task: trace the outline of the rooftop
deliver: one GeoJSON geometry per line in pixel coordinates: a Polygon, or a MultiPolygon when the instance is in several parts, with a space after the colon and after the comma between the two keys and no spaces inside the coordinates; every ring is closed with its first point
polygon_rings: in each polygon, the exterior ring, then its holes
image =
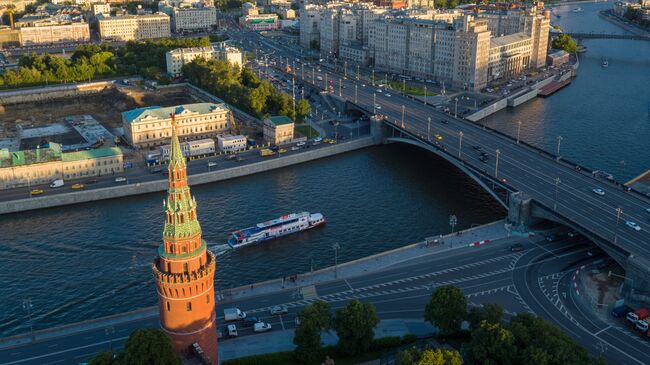
{"type": "Polygon", "coordinates": [[[14,167],[26,165],[56,161],[62,160],[61,145],[54,143],[49,143],[48,147],[34,149],[32,150],[24,150],[11,152],[5,149],[0,149],[0,167],[14,167]]]}
{"type": "Polygon", "coordinates": [[[206,114],[218,110],[227,110],[228,108],[225,104],[205,103],[196,103],[192,104],[187,104],[169,107],[152,106],[148,107],[133,109],[122,113],[123,120],[129,123],[138,122],[147,119],[153,119],[164,120],[169,119],[172,113],[178,116],[181,116],[185,114],[206,114]]]}
{"type": "Polygon", "coordinates": [[[523,32],[513,34],[500,37],[495,37],[491,38],[490,43],[491,48],[504,46],[515,43],[528,40],[532,38],[523,32]]]}
{"type": "Polygon", "coordinates": [[[294,122],[289,118],[286,116],[272,116],[269,118],[270,122],[277,126],[277,125],[281,125],[290,124],[294,122]]]}
{"type": "Polygon", "coordinates": [[[118,147],[107,147],[96,149],[84,150],[76,152],[62,153],[62,161],[65,162],[81,161],[89,159],[93,159],[107,157],[117,156],[122,155],[122,150],[118,147]]]}

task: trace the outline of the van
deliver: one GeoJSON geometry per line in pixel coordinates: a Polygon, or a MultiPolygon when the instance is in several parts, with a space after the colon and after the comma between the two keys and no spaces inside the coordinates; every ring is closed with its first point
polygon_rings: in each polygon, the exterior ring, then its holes
{"type": "Polygon", "coordinates": [[[116,179],[115,177],[115,182],[118,183],[125,182],[128,180],[124,177],[117,177],[116,179]]]}
{"type": "Polygon", "coordinates": [[[64,181],[61,179],[57,179],[53,181],[49,184],[50,188],[54,188],[63,187],[64,185],[64,181]]]}

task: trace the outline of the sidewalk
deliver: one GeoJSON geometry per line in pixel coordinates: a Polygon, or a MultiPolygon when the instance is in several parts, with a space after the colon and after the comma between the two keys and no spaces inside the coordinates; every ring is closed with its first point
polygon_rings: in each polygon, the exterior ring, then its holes
{"type": "MultiPolygon", "coordinates": [[[[219,343],[219,359],[222,361],[229,360],[245,356],[249,356],[275,352],[292,351],[296,345],[293,344],[294,330],[273,330],[267,333],[224,340],[219,343]]],[[[413,334],[419,337],[425,337],[432,336],[435,330],[432,325],[421,320],[415,320],[392,319],[380,321],[375,330],[375,339],[390,336],[403,336],[407,334],[413,334]]],[[[338,338],[334,332],[323,332],[321,340],[324,346],[331,346],[336,345],[338,338]]]]}

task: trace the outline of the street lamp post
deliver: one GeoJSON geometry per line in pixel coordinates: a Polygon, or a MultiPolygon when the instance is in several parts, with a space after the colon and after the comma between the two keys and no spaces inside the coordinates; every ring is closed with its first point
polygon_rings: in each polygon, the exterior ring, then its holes
{"type": "Polygon", "coordinates": [[[354,101],[356,105],[357,102],[357,93],[358,85],[355,84],[355,92],[354,101]]]}
{"type": "Polygon", "coordinates": [[[428,123],[427,136],[427,140],[430,141],[430,137],[431,121],[431,117],[428,117],[428,123]]]}
{"type": "Polygon", "coordinates": [[[342,95],[342,78],[340,78],[339,89],[339,97],[343,96],[342,95]]]}
{"type": "Polygon", "coordinates": [[[312,66],[312,83],[315,84],[315,66],[312,66]]]}
{"type": "Polygon", "coordinates": [[[458,103],[458,99],[457,97],[453,100],[455,100],[455,111],[454,116],[457,117],[457,111],[458,103]]]}
{"type": "Polygon", "coordinates": [[[347,61],[344,61],[344,77],[347,78],[347,61]]]}
{"type": "Polygon", "coordinates": [[[106,335],[109,339],[109,351],[112,351],[112,336],[115,332],[115,328],[112,326],[108,326],[110,327],[105,328],[105,333],[106,335]]]}
{"type": "Polygon", "coordinates": [[[373,93],[373,116],[376,115],[376,93],[373,93]]]}
{"type": "Polygon", "coordinates": [[[357,70],[356,79],[359,80],[360,78],[360,65],[357,65],[357,70]]]}
{"type": "Polygon", "coordinates": [[[340,245],[338,243],[334,243],[332,246],[335,256],[335,278],[339,277],[338,276],[338,250],[340,249],[340,245]]]}
{"type": "Polygon", "coordinates": [[[517,136],[517,144],[519,144],[520,139],[520,135],[521,121],[516,122],[518,123],[517,136]]]}
{"type": "Polygon", "coordinates": [[[557,139],[557,151],[556,155],[559,157],[560,156],[560,152],[561,142],[563,139],[563,137],[562,136],[558,136],[557,139]]]}
{"type": "Polygon", "coordinates": [[[402,94],[405,95],[405,79],[403,79],[402,82],[402,94]]]}
{"type": "Polygon", "coordinates": [[[455,226],[457,223],[457,216],[452,214],[449,218],[449,225],[450,225],[452,230],[451,233],[453,234],[455,231],[455,226]]]}
{"type": "Polygon", "coordinates": [[[324,81],[325,87],[325,92],[326,92],[330,91],[328,89],[328,75],[326,72],[325,75],[324,81]]]}
{"type": "Polygon", "coordinates": [[[425,84],[424,89],[424,105],[428,104],[427,103],[427,87],[425,84]]]}
{"type": "Polygon", "coordinates": [[[558,176],[555,180],[555,196],[554,207],[554,211],[557,211],[557,207],[558,191],[559,183],[560,185],[561,181],[559,177],[558,176]]]}
{"type": "Polygon", "coordinates": [[[495,172],[495,178],[498,178],[498,170],[499,164],[500,150],[498,149],[496,149],[496,155],[495,172]]]}
{"type": "Polygon", "coordinates": [[[405,107],[403,104],[401,108],[402,110],[401,127],[403,130],[404,128],[404,121],[405,111],[405,107]]]}
{"type": "Polygon", "coordinates": [[[372,76],[371,80],[373,87],[375,84],[375,72],[373,68],[372,72],[372,76]]]}
{"type": "Polygon", "coordinates": [[[617,242],[617,236],[619,223],[621,214],[622,214],[622,209],[619,207],[617,207],[616,210],[617,215],[616,218],[616,224],[614,238],[614,244],[618,243],[617,242]]]}
{"type": "Polygon", "coordinates": [[[462,131],[459,131],[459,148],[458,155],[459,159],[461,159],[462,147],[462,143],[463,135],[464,135],[462,131]]]}

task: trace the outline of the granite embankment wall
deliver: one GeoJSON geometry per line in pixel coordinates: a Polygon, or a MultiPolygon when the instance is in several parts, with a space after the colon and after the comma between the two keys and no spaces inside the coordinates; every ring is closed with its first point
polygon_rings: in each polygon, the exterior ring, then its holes
{"type": "MultiPolygon", "coordinates": [[[[167,189],[168,185],[166,180],[155,181],[120,185],[112,187],[37,197],[9,201],[0,203],[0,214],[5,214],[24,211],[61,206],[107,199],[117,198],[163,191],[167,189]]],[[[330,146],[281,157],[271,158],[258,162],[221,170],[188,176],[190,185],[197,185],[221,181],[272,170],[319,159],[371,146],[376,144],[373,137],[366,137],[330,146]]]]}
{"type": "Polygon", "coordinates": [[[32,102],[46,101],[69,97],[74,97],[99,93],[108,88],[114,87],[115,80],[102,81],[86,83],[74,83],[63,85],[27,88],[0,92],[0,105],[8,105],[32,102]]]}

